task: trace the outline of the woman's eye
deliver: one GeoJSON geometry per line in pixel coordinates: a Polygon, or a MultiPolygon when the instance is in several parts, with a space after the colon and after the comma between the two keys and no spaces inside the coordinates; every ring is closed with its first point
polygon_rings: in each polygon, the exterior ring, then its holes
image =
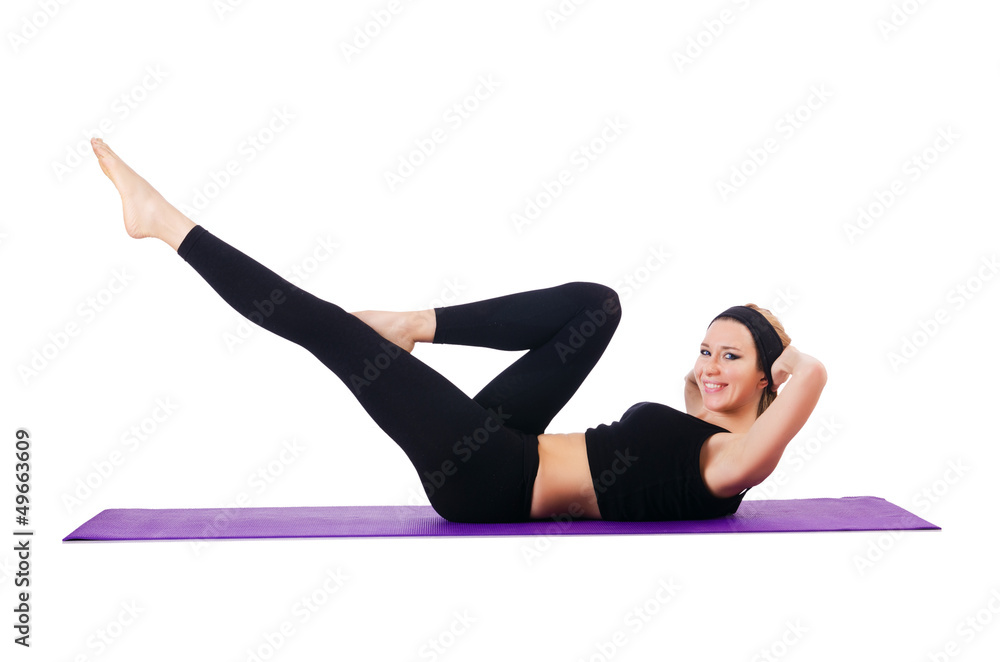
{"type": "Polygon", "coordinates": [[[734,360],[739,358],[738,356],[730,352],[728,353],[726,353],[725,356],[730,357],[734,360]]]}

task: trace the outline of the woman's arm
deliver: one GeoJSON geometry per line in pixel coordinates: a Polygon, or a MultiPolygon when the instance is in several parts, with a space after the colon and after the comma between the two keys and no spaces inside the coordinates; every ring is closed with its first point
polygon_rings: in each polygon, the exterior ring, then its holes
{"type": "Polygon", "coordinates": [[[827,380],[826,369],[821,362],[789,345],[772,365],[772,378],[774,390],[791,377],[778,396],[756,420],[735,450],[735,463],[740,468],[745,488],[757,485],[767,478],[776,467],[786,446],[804,425],[814,409],[827,380]]]}

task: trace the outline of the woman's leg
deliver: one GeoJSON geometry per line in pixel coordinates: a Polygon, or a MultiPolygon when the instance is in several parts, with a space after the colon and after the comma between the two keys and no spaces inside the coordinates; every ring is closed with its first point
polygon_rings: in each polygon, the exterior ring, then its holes
{"type": "Polygon", "coordinates": [[[503,425],[509,417],[502,406],[492,409],[481,406],[433,369],[385,339],[365,323],[340,308],[301,289],[184,217],[190,228],[172,215],[178,212],[104,145],[94,145],[102,166],[122,195],[127,227],[133,236],[154,236],[168,242],[180,235],[177,251],[225,301],[247,319],[306,348],[341,379],[380,428],[398,444],[416,468],[432,505],[444,517],[458,521],[517,521],[529,518],[532,482],[537,468],[537,438],[503,425]],[[169,231],[153,223],[152,219],[171,219],[169,231]]]}
{"type": "Polygon", "coordinates": [[[433,342],[486,347],[504,350],[530,350],[482,389],[473,400],[487,409],[502,407],[511,415],[506,425],[533,434],[542,434],[550,422],[577,390],[603,354],[620,321],[621,309],[617,293],[607,286],[585,282],[573,282],[558,286],[513,294],[455,306],[435,308],[436,328],[433,342]]]}

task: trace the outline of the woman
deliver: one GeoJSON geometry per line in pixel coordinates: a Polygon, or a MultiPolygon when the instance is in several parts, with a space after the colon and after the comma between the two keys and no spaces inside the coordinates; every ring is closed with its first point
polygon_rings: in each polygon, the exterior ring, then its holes
{"type": "Polygon", "coordinates": [[[579,387],[605,350],[622,314],[615,291],[594,283],[573,283],[461,305],[404,313],[373,311],[349,313],[298,288],[188,219],[113,153],[102,140],[94,138],[91,143],[102,169],[121,194],[126,231],[134,238],[155,237],[167,243],[205,279],[228,304],[251,321],[309,350],[341,379],[380,428],[399,445],[416,468],[432,506],[445,519],[466,522],[502,522],[557,517],[627,520],[701,519],[734,513],[748,489],[765,479],[773,471],[785,447],[809,417],[827,380],[823,364],[793,348],[778,323],[754,307],[733,306],[711,322],[686,386],[687,414],[653,402],[634,405],[618,422],[571,434],[545,434],[545,427],[579,387]],[[529,351],[472,398],[409,353],[418,341],[529,351]],[[776,398],[777,388],[794,374],[794,378],[776,398]]]}

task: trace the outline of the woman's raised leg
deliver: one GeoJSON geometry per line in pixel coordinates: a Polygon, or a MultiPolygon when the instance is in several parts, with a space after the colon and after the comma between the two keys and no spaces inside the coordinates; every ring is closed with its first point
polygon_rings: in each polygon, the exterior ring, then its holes
{"type": "Polygon", "coordinates": [[[620,321],[621,307],[616,291],[606,286],[587,282],[573,282],[553,287],[516,293],[458,305],[410,312],[362,311],[353,313],[383,336],[410,351],[418,341],[484,347],[505,350],[529,350],[482,389],[473,400],[488,408],[503,407],[511,415],[507,426],[539,435],[579,388],[603,354],[620,321]]]}
{"type": "Polygon", "coordinates": [[[454,306],[437,308],[435,343],[489,347],[504,350],[529,350],[482,389],[473,399],[486,408],[504,407],[511,415],[507,425],[532,434],[542,434],[554,417],[577,391],[605,351],[620,321],[621,307],[617,294],[611,287],[589,282],[570,282],[558,286],[522,292],[454,306]]]}
{"type": "MultiPolygon", "coordinates": [[[[171,245],[229,305],[254,323],[307,349],[340,378],[379,427],[399,445],[416,468],[432,505],[444,517],[458,521],[520,521],[530,517],[531,490],[537,466],[537,438],[504,426],[508,416],[502,407],[492,409],[481,406],[434,370],[398,346],[382,338],[374,329],[338,306],[306,292],[191,221],[174,216],[175,209],[100,142],[94,146],[106,174],[112,179],[122,196],[127,229],[132,237],[156,236],[171,245]]],[[[378,477],[378,467],[372,467],[372,477],[378,477]]]]}

